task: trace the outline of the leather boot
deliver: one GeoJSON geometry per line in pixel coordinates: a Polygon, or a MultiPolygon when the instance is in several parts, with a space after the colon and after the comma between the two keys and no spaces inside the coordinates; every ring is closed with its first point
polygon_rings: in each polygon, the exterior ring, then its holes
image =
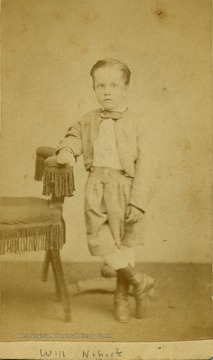
{"type": "Polygon", "coordinates": [[[118,321],[124,323],[128,322],[130,318],[130,313],[128,299],[128,295],[129,285],[126,279],[120,270],[118,270],[117,273],[117,288],[115,293],[114,306],[115,316],[118,321]]]}
{"type": "Polygon", "coordinates": [[[130,265],[129,264],[126,268],[120,269],[120,271],[126,279],[130,285],[132,285],[134,288],[135,297],[136,301],[136,318],[140,318],[139,319],[143,318],[148,307],[149,301],[150,298],[154,297],[154,292],[155,282],[153,278],[149,276],[136,271],[137,270],[130,265]]]}

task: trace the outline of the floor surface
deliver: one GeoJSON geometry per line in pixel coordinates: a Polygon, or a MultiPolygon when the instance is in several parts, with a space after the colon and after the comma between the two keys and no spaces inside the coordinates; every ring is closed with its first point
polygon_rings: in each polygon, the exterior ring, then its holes
{"type": "MultiPolygon", "coordinates": [[[[134,297],[130,298],[132,317],[128,324],[118,323],[113,316],[113,294],[93,292],[80,294],[72,297],[72,323],[63,322],[63,311],[61,303],[55,302],[55,289],[52,271],[49,272],[49,277],[46,283],[41,282],[41,274],[42,264],[37,262],[26,263],[20,262],[1,263],[1,312],[0,337],[1,341],[17,341],[40,340],[42,335],[42,340],[83,341],[131,341],[167,341],[212,339],[212,306],[211,295],[212,289],[211,266],[206,264],[138,264],[139,269],[156,278],[157,286],[157,300],[151,303],[146,318],[139,320],[134,317],[134,297]]],[[[64,269],[65,277],[69,283],[77,280],[99,275],[101,264],[97,263],[64,263],[64,269]]]]}

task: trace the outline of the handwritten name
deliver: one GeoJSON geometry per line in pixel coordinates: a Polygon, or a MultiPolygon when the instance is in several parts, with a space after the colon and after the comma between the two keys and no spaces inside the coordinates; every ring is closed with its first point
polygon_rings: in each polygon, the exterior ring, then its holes
{"type": "Polygon", "coordinates": [[[65,358],[65,352],[60,350],[59,351],[55,350],[54,351],[50,350],[44,350],[40,349],[40,354],[41,358],[45,358],[43,357],[49,358],[51,355],[51,357],[53,356],[58,358],[59,359],[65,358]]]}
{"type": "Polygon", "coordinates": [[[84,359],[98,358],[101,359],[108,358],[106,359],[118,358],[122,356],[123,352],[117,348],[114,351],[106,352],[101,351],[100,349],[96,351],[87,350],[83,350],[82,357],[84,359]]]}

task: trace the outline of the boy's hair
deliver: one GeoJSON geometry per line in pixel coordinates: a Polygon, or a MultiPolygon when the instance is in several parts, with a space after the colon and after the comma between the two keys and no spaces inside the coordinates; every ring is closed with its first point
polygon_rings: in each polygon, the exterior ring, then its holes
{"type": "Polygon", "coordinates": [[[97,61],[93,66],[90,72],[91,77],[93,78],[93,83],[94,81],[94,74],[97,69],[105,67],[115,66],[120,70],[122,71],[124,79],[125,79],[125,85],[128,85],[130,81],[131,72],[127,65],[124,63],[118,60],[110,58],[105,58],[105,59],[97,61]]]}

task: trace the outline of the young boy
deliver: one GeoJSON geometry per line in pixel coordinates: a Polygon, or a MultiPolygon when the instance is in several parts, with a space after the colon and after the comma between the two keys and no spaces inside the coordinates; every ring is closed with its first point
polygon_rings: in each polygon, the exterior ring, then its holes
{"type": "Polygon", "coordinates": [[[135,224],[140,221],[144,213],[144,194],[141,185],[143,178],[143,162],[141,151],[143,141],[139,127],[139,122],[143,120],[139,118],[127,108],[126,101],[131,72],[125,63],[113,59],[106,59],[98,61],[93,67],[90,74],[93,81],[93,87],[98,101],[101,107],[84,115],[81,119],[70,127],[66,135],[57,148],[56,152],[58,164],[68,164],[73,166],[77,157],[83,153],[85,166],[89,174],[85,191],[85,215],[89,250],[93,256],[102,256],[103,260],[117,272],[117,289],[115,293],[115,315],[119,322],[127,322],[130,317],[128,298],[128,292],[130,284],[134,287],[136,303],[136,318],[142,318],[146,307],[147,299],[154,286],[154,280],[150,277],[136,271],[133,248],[142,242],[141,236],[133,237],[135,224]]]}

